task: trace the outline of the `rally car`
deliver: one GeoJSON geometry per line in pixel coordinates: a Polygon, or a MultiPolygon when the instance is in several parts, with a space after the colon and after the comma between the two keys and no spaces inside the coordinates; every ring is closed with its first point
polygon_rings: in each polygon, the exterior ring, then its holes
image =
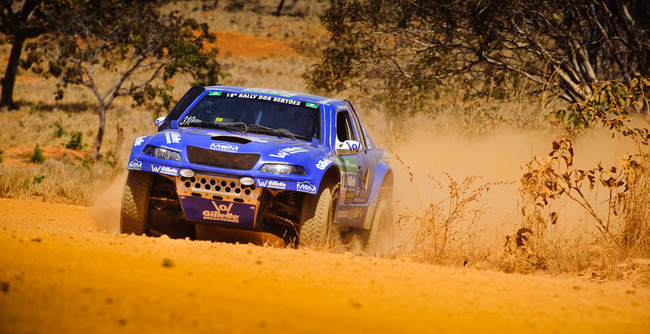
{"type": "Polygon", "coordinates": [[[353,235],[370,249],[391,223],[391,199],[393,178],[386,151],[375,146],[350,102],[312,95],[269,89],[217,86],[207,87],[193,86],[179,101],[167,115],[156,120],[157,134],[135,138],[127,168],[128,174],[123,194],[121,213],[121,232],[128,233],[195,238],[198,226],[209,226],[269,233],[281,238],[289,245],[325,245],[353,235]]]}

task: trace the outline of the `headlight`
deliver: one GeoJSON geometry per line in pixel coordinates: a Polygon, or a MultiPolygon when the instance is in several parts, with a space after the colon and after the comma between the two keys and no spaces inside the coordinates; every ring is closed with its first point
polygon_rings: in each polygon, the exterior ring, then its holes
{"type": "Polygon", "coordinates": [[[151,146],[146,146],[143,152],[143,153],[148,155],[153,156],[159,159],[172,160],[179,161],[181,160],[181,156],[179,152],[174,151],[163,148],[151,146]]]}
{"type": "Polygon", "coordinates": [[[304,167],[295,165],[283,164],[266,164],[261,167],[260,171],[265,172],[276,174],[285,175],[287,174],[306,175],[304,167]]]}

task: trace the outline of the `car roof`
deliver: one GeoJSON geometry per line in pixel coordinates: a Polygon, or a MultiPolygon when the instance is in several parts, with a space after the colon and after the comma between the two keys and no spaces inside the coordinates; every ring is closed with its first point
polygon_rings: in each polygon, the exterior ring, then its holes
{"type": "Polygon", "coordinates": [[[282,98],[298,100],[306,102],[321,104],[339,104],[344,103],[343,101],[321,96],[295,92],[282,90],[263,88],[229,86],[228,86],[208,86],[204,88],[208,91],[217,91],[229,93],[237,93],[261,95],[282,98]]]}

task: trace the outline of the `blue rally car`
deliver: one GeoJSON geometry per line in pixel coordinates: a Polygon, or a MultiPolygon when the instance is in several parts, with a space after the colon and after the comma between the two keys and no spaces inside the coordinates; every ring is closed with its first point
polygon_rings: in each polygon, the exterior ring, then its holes
{"type": "Polygon", "coordinates": [[[286,244],[309,246],[326,245],[356,236],[367,249],[373,249],[385,230],[391,229],[391,200],[393,177],[385,150],[375,146],[350,102],[279,90],[218,86],[208,87],[194,86],[183,96],[166,117],[157,120],[158,132],[154,135],[139,137],[134,142],[128,165],[128,175],[123,195],[121,218],[121,232],[128,233],[195,238],[198,228],[208,226],[271,233],[283,239],[286,244]]]}

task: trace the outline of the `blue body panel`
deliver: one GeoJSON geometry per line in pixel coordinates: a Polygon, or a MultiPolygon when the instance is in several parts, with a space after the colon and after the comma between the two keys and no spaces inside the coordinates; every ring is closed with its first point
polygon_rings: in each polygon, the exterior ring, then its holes
{"type": "MultiPolygon", "coordinates": [[[[253,178],[255,187],[276,190],[295,191],[316,195],[326,173],[331,169],[340,174],[341,184],[337,220],[341,226],[368,228],[383,179],[390,170],[384,150],[375,147],[351,105],[347,102],[313,95],[266,89],[214,86],[206,88],[183,110],[172,111],[166,120],[167,127],[155,134],[138,138],[134,141],[127,169],[144,171],[164,175],[172,178],[180,178],[180,169],[191,169],[195,174],[216,175],[238,179],[245,177],[253,178]],[[211,128],[193,127],[185,117],[204,97],[217,94],[221,96],[264,101],[272,101],[279,104],[308,106],[320,111],[320,128],[317,136],[310,141],[269,134],[211,128]],[[259,154],[259,158],[252,168],[243,170],[190,163],[188,156],[188,146],[215,152],[238,154],[259,154]],[[349,110],[352,120],[357,119],[357,136],[363,139],[364,151],[351,155],[337,154],[335,147],[337,143],[337,112],[349,110]],[[266,164],[294,165],[304,168],[304,175],[292,174],[275,174],[259,170],[266,164]],[[145,153],[145,147],[159,148],[180,154],[180,160],[162,159],[145,153]]],[[[254,207],[234,207],[224,203],[194,201],[183,198],[182,203],[185,214],[199,220],[219,219],[228,215],[247,217],[239,226],[252,227],[255,223],[250,221],[251,214],[247,210],[256,211],[254,207]],[[201,211],[210,213],[201,216],[201,211]],[[229,213],[219,209],[227,208],[229,213]],[[238,212],[231,214],[231,209],[238,212]],[[211,205],[215,208],[205,208],[211,205]]]]}

